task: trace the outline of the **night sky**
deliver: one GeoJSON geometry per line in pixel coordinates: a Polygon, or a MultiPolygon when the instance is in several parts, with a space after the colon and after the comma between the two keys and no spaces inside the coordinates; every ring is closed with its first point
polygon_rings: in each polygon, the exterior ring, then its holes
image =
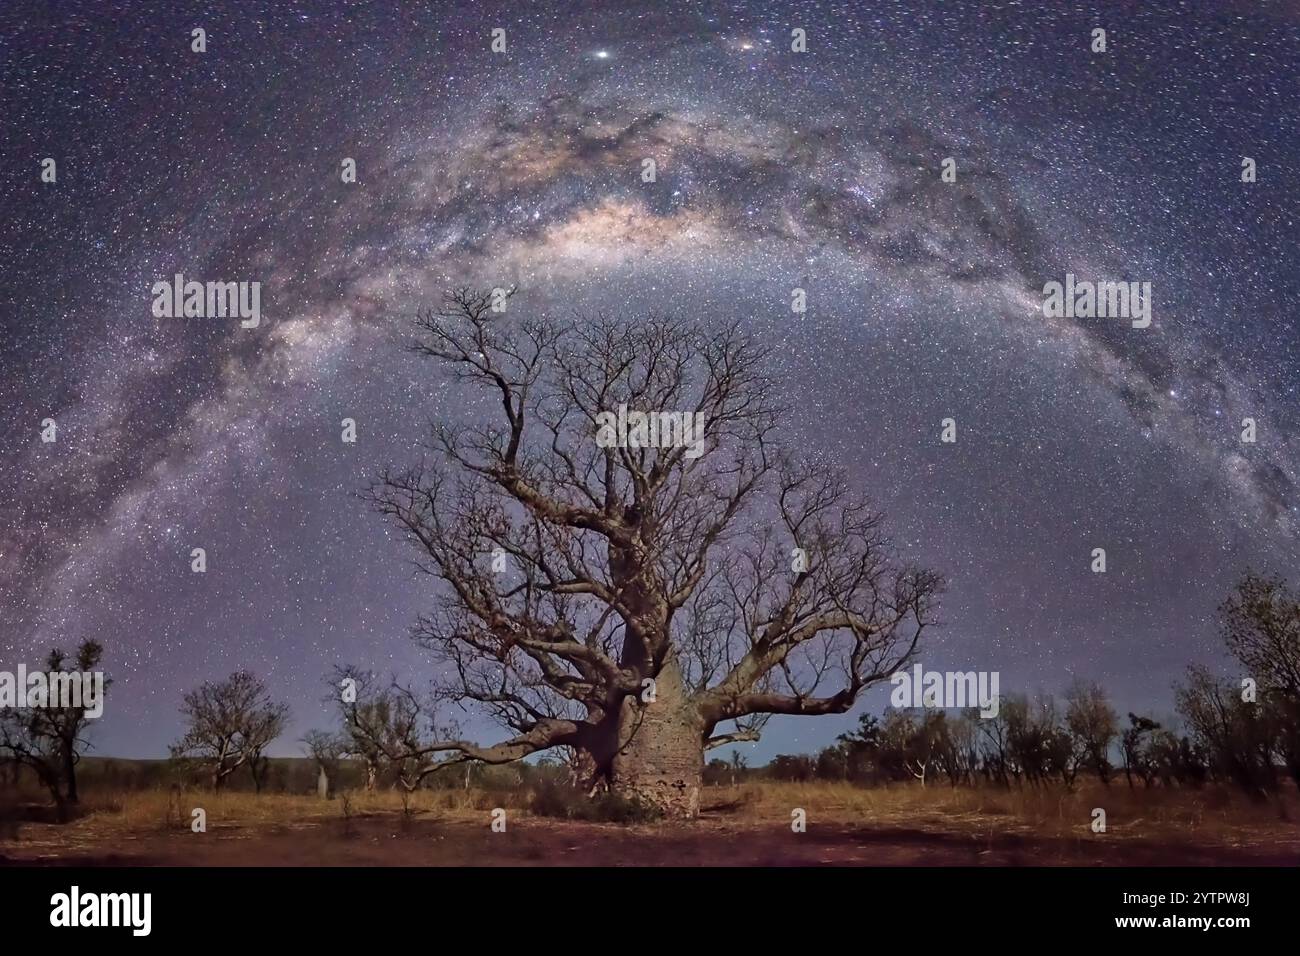
{"type": "MultiPolygon", "coordinates": [[[[161,757],[178,734],[181,692],[244,667],[265,678],[295,716],[273,753],[298,754],[297,736],[332,719],[320,701],[329,667],[346,662],[422,684],[433,669],[407,631],[433,598],[398,534],[356,497],[382,465],[411,463],[427,422],[470,419],[477,399],[407,352],[414,314],[452,285],[520,286],[511,310],[639,316],[656,307],[716,323],[739,318],[774,351],[793,414],[784,436],[797,455],[839,463],[887,514],[897,550],[948,575],[942,619],[918,658],[930,670],[998,670],[1002,693],[1060,691],[1077,675],[1101,681],[1119,711],[1171,712],[1171,686],[1189,662],[1223,663],[1213,610],[1247,566],[1295,579],[1300,568],[1300,7],[1293,3],[599,3],[5,3],[0,26],[0,669],[36,665],[48,647],[99,638],[113,685],[95,739],[98,754],[161,757]],[[1153,283],[1153,323],[1043,317],[1042,286],[1066,275],[1153,283]],[[261,327],[243,330],[236,319],[153,317],[151,286],[180,272],[193,279],[261,282],[261,327]],[[957,444],[939,442],[943,418],[958,420],[957,444]],[[190,573],[193,547],[207,549],[208,573],[190,573]],[[339,441],[342,418],[357,420],[358,443],[339,441]],[[808,313],[791,313],[792,288],[807,289],[808,313]],[[1107,549],[1108,573],[1090,572],[1094,547],[1107,549]],[[1258,182],[1241,183],[1242,156],[1256,160],[1258,182]],[[641,182],[642,158],[657,159],[657,183],[641,182]],[[1257,443],[1241,442],[1242,418],[1258,421],[1257,443]],[[57,183],[41,182],[42,158],[57,160],[57,183]],[[494,27],[506,29],[506,53],[489,52],[494,27]],[[1090,52],[1095,27],[1107,29],[1107,53],[1090,52]],[[941,183],[940,163],[956,159],[958,182],[941,183]],[[207,30],[207,53],[190,51],[194,27],[207,30]],[[794,27],[807,31],[807,53],[790,52],[794,27]],[[356,159],[358,182],[341,182],[343,158],[356,159]],[[57,442],[39,440],[44,418],[58,421],[57,442]]],[[[819,748],[856,720],[776,717],[750,759],[819,748]]],[[[879,713],[888,684],[858,706],[879,713]]]]}

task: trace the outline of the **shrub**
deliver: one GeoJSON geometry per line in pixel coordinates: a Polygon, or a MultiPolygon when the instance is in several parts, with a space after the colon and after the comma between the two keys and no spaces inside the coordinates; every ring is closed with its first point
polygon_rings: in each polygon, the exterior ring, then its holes
{"type": "Polygon", "coordinates": [[[614,793],[605,792],[589,797],[565,783],[550,779],[541,779],[534,784],[530,809],[536,815],[561,819],[616,823],[628,825],[654,822],[662,818],[662,810],[647,801],[614,793]]]}

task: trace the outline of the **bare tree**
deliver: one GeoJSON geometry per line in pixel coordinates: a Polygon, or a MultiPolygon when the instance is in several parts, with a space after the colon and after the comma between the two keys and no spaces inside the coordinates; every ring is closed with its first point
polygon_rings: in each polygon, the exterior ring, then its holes
{"type": "MultiPolygon", "coordinates": [[[[93,703],[84,699],[67,701],[71,706],[55,706],[51,695],[42,706],[0,709],[0,756],[4,762],[29,767],[53,798],[60,819],[66,819],[69,806],[79,803],[76,768],[87,742],[86,733],[89,727],[86,705],[93,703]]],[[[47,695],[56,683],[65,688],[80,691],[83,687],[78,675],[93,673],[100,664],[104,648],[97,642],[88,639],[80,645],[75,658],[70,660],[62,650],[53,650],[46,659],[47,695]]],[[[106,690],[110,682],[104,681],[101,689],[106,690]]]]}
{"type": "Polygon", "coordinates": [[[737,785],[738,779],[747,767],[747,759],[736,750],[733,750],[730,756],[729,767],[731,784],[733,788],[737,785]]]}
{"type": "Polygon", "coordinates": [[[1010,727],[1005,706],[1000,706],[997,714],[987,719],[981,718],[976,723],[979,735],[979,747],[985,776],[990,780],[995,781],[1006,787],[1010,786],[1012,776],[1017,770],[1010,745],[1010,727]]]}
{"type": "Polygon", "coordinates": [[[945,710],[917,708],[890,711],[881,729],[882,758],[887,768],[894,773],[901,771],[920,781],[922,788],[926,785],[932,768],[950,763],[951,742],[949,738],[948,723],[945,710]]]}
{"type": "Polygon", "coordinates": [[[1220,608],[1222,634],[1229,650],[1258,684],[1260,706],[1267,709],[1276,726],[1279,739],[1278,749],[1294,781],[1300,785],[1300,600],[1280,578],[1248,573],[1220,608]]]}
{"type": "Polygon", "coordinates": [[[213,789],[219,791],[232,772],[247,764],[252,768],[255,786],[260,790],[262,781],[256,769],[262,761],[265,748],[283,732],[289,714],[287,706],[273,702],[263,682],[249,672],[239,671],[222,681],[207,682],[184,695],[181,712],[189,725],[185,736],[171,747],[174,758],[196,760],[208,768],[213,789]]]}
{"type": "Polygon", "coordinates": [[[1133,789],[1133,774],[1138,774],[1146,787],[1150,787],[1154,778],[1157,766],[1153,758],[1152,743],[1154,734],[1162,729],[1161,725],[1153,719],[1128,712],[1129,726],[1122,731],[1120,741],[1125,774],[1129,788],[1133,789]]]}
{"type": "Polygon", "coordinates": [[[1095,773],[1103,784],[1109,786],[1109,778],[1112,768],[1109,758],[1110,749],[1118,733],[1117,715],[1111,707],[1100,684],[1075,681],[1067,691],[1065,724],[1072,740],[1076,766],[1085,767],[1095,773]]]}
{"type": "Polygon", "coordinates": [[[436,695],[422,696],[394,679],[382,683],[374,673],[343,666],[335,670],[334,685],[351,682],[351,694],[338,696],[343,726],[344,752],[362,760],[366,767],[366,790],[374,790],[381,771],[391,770],[394,783],[408,792],[418,787],[427,776],[455,761],[451,754],[430,744],[455,733],[455,724],[443,724],[438,720],[436,695]]]}
{"type": "Polygon", "coordinates": [[[1079,765],[1074,740],[1067,730],[1061,725],[1055,700],[1051,694],[1038,694],[1033,700],[1024,695],[1008,695],[1003,701],[1000,709],[1005,722],[1006,769],[1019,785],[1022,779],[1035,786],[1047,783],[1055,776],[1068,786],[1072,785],[1079,765]]]}
{"type": "Polygon", "coordinates": [[[349,666],[335,668],[328,682],[330,689],[325,699],[327,703],[339,706],[342,725],[341,738],[343,745],[342,754],[360,760],[365,767],[365,790],[372,793],[376,788],[380,772],[386,759],[383,751],[378,742],[388,721],[386,702],[377,692],[374,673],[349,666]]]}
{"type": "Polygon", "coordinates": [[[489,403],[482,420],[461,428],[433,425],[420,464],[383,473],[366,495],[416,545],[416,568],[441,582],[437,606],[417,622],[415,634],[453,677],[438,689],[441,699],[477,703],[508,732],[491,746],[450,738],[425,741],[423,751],[500,764],[563,745],[583,752],[592,782],[654,803],[672,815],[696,813],[705,750],[740,740],[756,740],[768,716],[844,714],[864,689],[908,662],[933,616],[940,582],[936,574],[891,559],[879,513],[852,495],[844,476],[822,465],[795,462],[777,450],[781,413],[774,383],[763,371],[770,357],[734,324],[716,328],[655,314],[629,325],[600,315],[566,323],[493,312],[491,295],[461,289],[419,320],[416,350],[489,403]],[[700,442],[648,442],[644,433],[598,441],[611,416],[628,409],[649,415],[684,414],[704,425],[700,442]]]}
{"type": "Polygon", "coordinates": [[[963,711],[955,717],[947,719],[945,746],[941,756],[944,769],[954,787],[960,783],[972,784],[979,769],[980,732],[977,726],[982,719],[977,707],[963,711]]]}
{"type": "Polygon", "coordinates": [[[1276,756],[1279,749],[1279,735],[1276,716],[1270,708],[1244,700],[1240,687],[1215,676],[1204,666],[1190,666],[1187,673],[1187,683],[1175,686],[1176,706],[1197,744],[1205,754],[1209,772],[1220,778],[1231,780],[1254,798],[1263,798],[1277,787],[1276,756]]]}
{"type": "Polygon", "coordinates": [[[1234,592],[1220,607],[1222,633],[1229,650],[1247,669],[1260,685],[1293,700],[1300,700],[1300,602],[1280,578],[1249,573],[1239,582],[1234,592]]]}

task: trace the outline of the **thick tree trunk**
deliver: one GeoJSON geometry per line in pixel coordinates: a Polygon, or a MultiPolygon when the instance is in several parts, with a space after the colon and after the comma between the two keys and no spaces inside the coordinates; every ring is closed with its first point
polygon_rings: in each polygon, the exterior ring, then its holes
{"type": "Polygon", "coordinates": [[[671,818],[693,818],[698,814],[703,770],[703,730],[698,709],[688,701],[677,664],[670,660],[663,666],[655,680],[655,700],[644,702],[634,697],[625,698],[618,720],[619,746],[610,763],[609,781],[613,792],[653,804],[671,818]]]}

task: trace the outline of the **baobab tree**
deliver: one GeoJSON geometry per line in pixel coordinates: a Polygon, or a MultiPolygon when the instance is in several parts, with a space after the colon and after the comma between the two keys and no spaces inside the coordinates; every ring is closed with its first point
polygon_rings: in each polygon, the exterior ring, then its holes
{"type": "Polygon", "coordinates": [[[780,449],[783,412],[766,351],[735,324],[717,326],[654,314],[628,324],[602,315],[562,321],[517,315],[488,293],[461,289],[418,318],[415,350],[461,385],[482,416],[466,425],[431,425],[421,463],[381,473],[365,496],[415,544],[417,568],[438,581],[436,605],[416,623],[413,636],[443,664],[436,698],[479,705],[508,732],[504,740],[487,746],[460,739],[425,739],[418,749],[446,760],[512,761],[550,748],[569,747],[580,753],[590,784],[653,803],[672,816],[696,814],[705,751],[730,742],[756,739],[769,716],[846,713],[864,689],[908,662],[935,613],[940,581],[936,573],[895,560],[882,533],[882,516],[826,465],[800,462],[780,449]],[[609,421],[633,421],[635,412],[659,416],[658,434],[633,426],[610,442],[609,421]],[[700,441],[683,440],[694,422],[702,423],[700,441]]]}

